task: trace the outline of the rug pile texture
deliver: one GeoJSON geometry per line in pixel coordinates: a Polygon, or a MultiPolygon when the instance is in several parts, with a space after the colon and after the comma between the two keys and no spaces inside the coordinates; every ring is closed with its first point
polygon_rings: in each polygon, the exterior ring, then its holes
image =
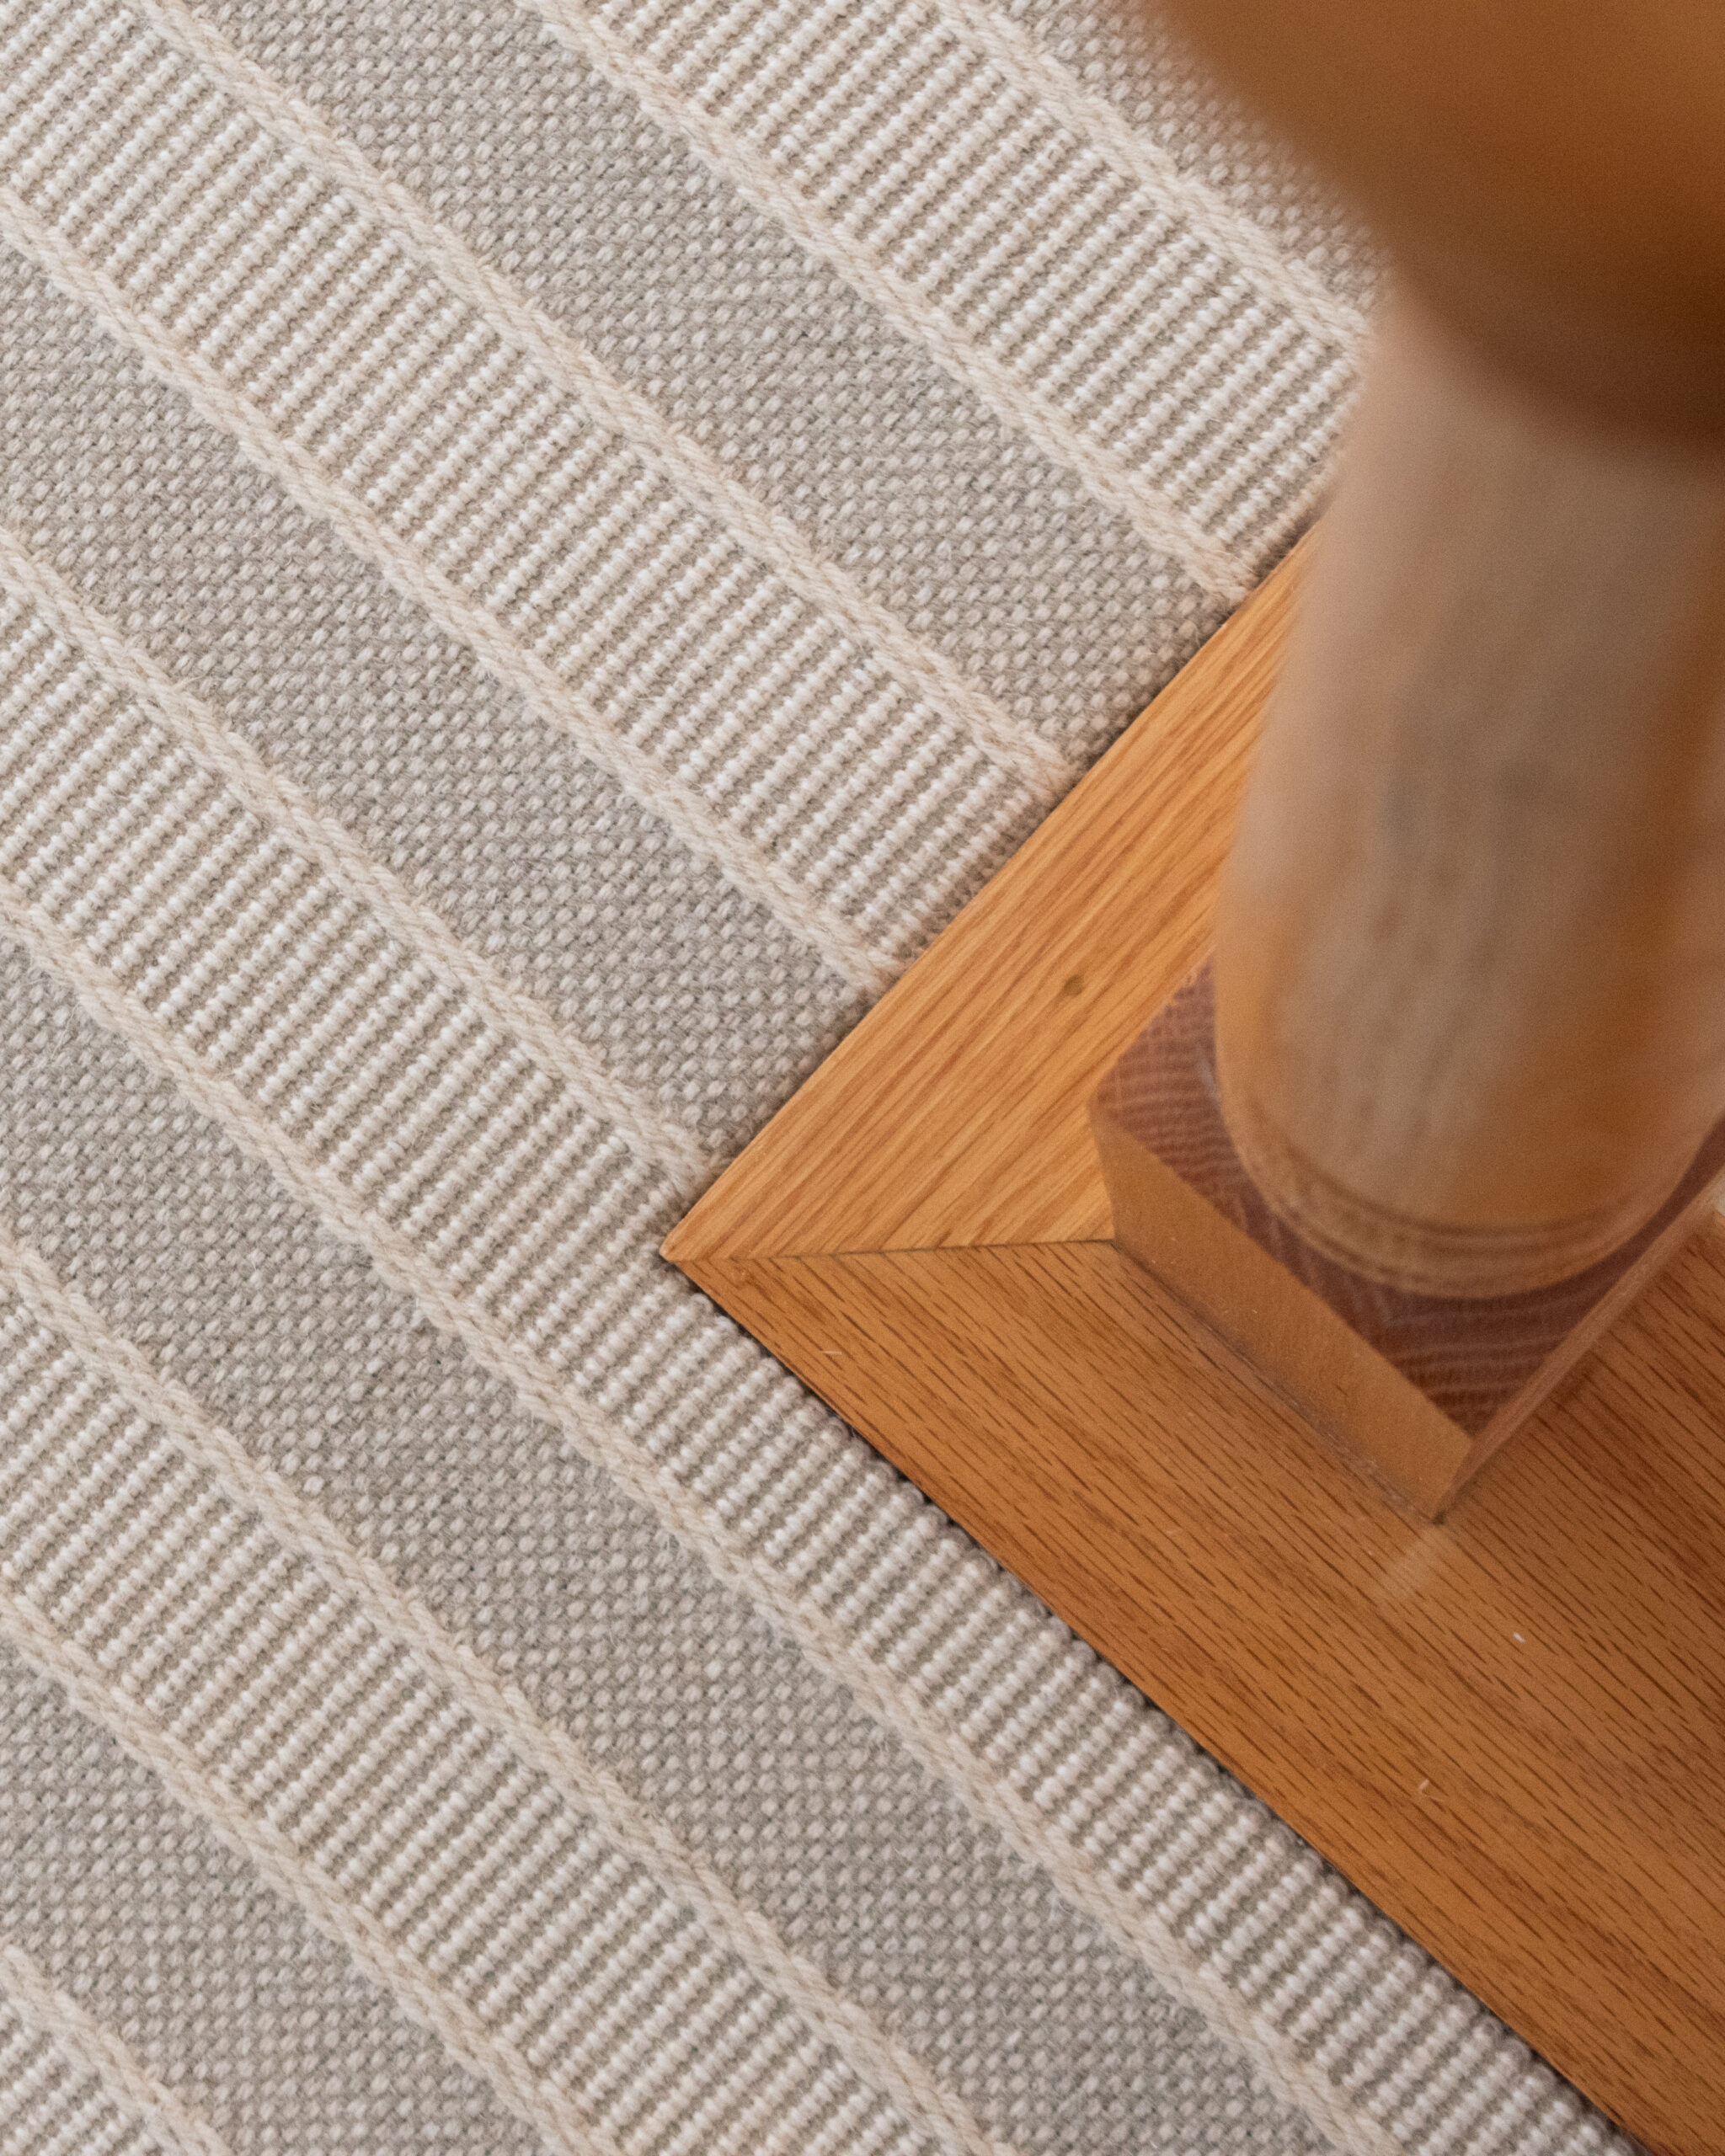
{"type": "Polygon", "coordinates": [[[1599,2117],[655,1257],[672,1222],[1310,521],[1350,398],[1375,272],[1369,250],[1123,0],[0,0],[0,2147],[10,2153],[574,2151],[584,2156],[1599,2155],[1624,2147],[1599,2117]]]}

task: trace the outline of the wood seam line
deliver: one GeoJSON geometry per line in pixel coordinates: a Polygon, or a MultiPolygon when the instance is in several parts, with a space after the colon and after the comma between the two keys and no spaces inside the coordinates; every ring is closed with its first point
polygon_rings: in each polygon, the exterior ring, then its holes
{"type": "Polygon", "coordinates": [[[398,1587],[382,1565],[353,1545],[282,1477],[259,1464],[177,1380],[157,1373],[132,1343],[109,1332],[84,1296],[57,1278],[40,1257],[0,1230],[0,1278],[40,1325],[68,1342],[77,1358],[148,1422],[164,1429],[181,1454],[211,1476],[232,1503],[259,1518],[278,1545],[310,1563],[324,1583],[382,1637],[404,1649],[429,1680],[545,1780],[572,1812],[593,1818],[608,1843],[651,1872],[668,1894],[692,1910],[706,1932],[793,2007],[864,2083],[879,2091],[953,2156],[1014,2156],[1009,2143],[985,2132],[965,2104],[943,2089],[917,2057],[888,2035],[866,2010],[842,1997],[808,1957],[785,1945],[768,1920],[739,1901],[715,1870],[629,1796],[621,1782],[560,1729],[536,1715],[524,1694],[447,1632],[417,1596],[398,1587]]]}
{"type": "MultiPolygon", "coordinates": [[[[721,1263],[701,1265],[688,1276],[724,1308],[724,1291],[740,1266],[756,1266],[765,1271],[780,1265],[817,1266],[829,1260],[961,1257],[972,1251],[1006,1255],[1068,1250],[1118,1250],[1112,1240],[1073,1239],[1055,1241],[936,1246],[915,1251],[878,1250],[822,1251],[788,1257],[742,1253],[721,1263]]],[[[1313,1444],[1332,1453],[1335,1448],[1299,1400],[1258,1368],[1246,1350],[1230,1339],[1195,1304],[1188,1303],[1172,1284],[1146,1272],[1144,1279],[1177,1306],[1183,1317],[1196,1328],[1193,1346],[1208,1364],[1235,1383],[1243,1383],[1263,1401],[1297,1420],[1313,1444]]],[[[1136,1262],[1120,1251],[1121,1263],[1137,1272],[1136,1262]]],[[[888,1359],[884,1354],[858,1361],[888,1359]]],[[[803,1384],[811,1381],[795,1371],[803,1384]]]]}
{"type": "Polygon", "coordinates": [[[0,1937],[0,1994],[24,2027],[50,2045],[72,2073],[95,2079],[108,2101],[171,2156],[232,2156],[228,2146],[200,2116],[153,2076],[128,2046],[94,2020],[74,1998],[55,1985],[31,1957],[11,1941],[0,1937]]]}
{"type": "MultiPolygon", "coordinates": [[[[1184,798],[1190,749],[1211,712],[1226,712],[1236,667],[1257,678],[1279,646],[1312,540],[1308,534],[1197,653],[838,1047],[665,1238],[663,1255],[681,1267],[738,1248],[760,1214],[772,1234],[777,1186],[793,1181],[787,1150],[811,1139],[825,1117],[844,1109],[877,1060],[883,1039],[912,1045],[920,1029],[939,1038],[953,1026],[964,1005],[951,986],[969,967],[991,963],[1002,921],[1024,926],[1026,894],[1040,891],[1050,870],[1066,860],[1094,861],[1093,830],[1120,829],[1120,802],[1155,802],[1154,778],[1184,798]],[[733,1203],[744,1203],[744,1219],[732,1219],[733,1203]]],[[[1094,878],[1087,866],[1081,901],[1097,933],[1106,933],[1121,900],[1118,878],[1094,878]]],[[[1099,1044],[1086,1089],[1099,1083],[1110,1063],[1152,1014],[1135,1000],[1122,1011],[1118,1033],[1099,1044]]],[[[844,1209],[849,1187],[844,1169],[826,1164],[820,1213],[844,1209]]],[[[1012,995],[988,1019],[992,1038],[1016,1040],[1023,1015],[1012,995]]],[[[960,1065],[942,1081],[969,1084],[969,1066],[960,1065]]],[[[1231,765],[1239,744],[1230,738],[1225,753],[1231,765]]],[[[936,1182],[947,1169],[923,1164],[936,1182]]],[[[1192,953],[1196,965],[1208,947],[1208,937],[1192,953]]],[[[865,1116],[862,1125],[871,1139],[879,1134],[865,1116]]],[[[792,1209],[808,1210],[800,1195],[792,1209]]]]}
{"type": "Polygon", "coordinates": [[[779,1576],[772,1565],[572,1388],[560,1370],[503,1331],[483,1308],[448,1286],[401,1233],[368,1212],[337,1177],[270,1124],[235,1084],[208,1070],[47,915],[0,878],[0,923],[77,995],[82,1006],[316,1211],[336,1234],[364,1249],[382,1278],[515,1390],[526,1409],[558,1428],[703,1558],[717,1578],[747,1598],[901,1741],[1020,1855],[1046,1874],[1062,1893],[1247,2057],[1266,2085],[1356,2156],[1398,2156],[1398,2144],[1291,2042],[1226,1985],[1147,1903],[1128,1903],[1085,1855],[906,1688],[854,1648],[839,1625],[779,1576]]]}

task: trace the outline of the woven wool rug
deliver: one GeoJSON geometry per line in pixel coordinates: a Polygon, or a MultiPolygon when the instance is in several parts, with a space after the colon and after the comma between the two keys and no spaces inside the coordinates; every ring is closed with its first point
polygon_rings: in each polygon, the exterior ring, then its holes
{"type": "Polygon", "coordinates": [[[1626,2145],[1512,2037],[655,1257],[668,1226],[1299,532],[1311,515],[1352,384],[1373,267],[1353,234],[1118,0],[5,0],[0,16],[0,2146],[9,2152],[582,2151],[582,2156],[1001,2156],[1135,2151],[1596,2156],[1626,2145]]]}

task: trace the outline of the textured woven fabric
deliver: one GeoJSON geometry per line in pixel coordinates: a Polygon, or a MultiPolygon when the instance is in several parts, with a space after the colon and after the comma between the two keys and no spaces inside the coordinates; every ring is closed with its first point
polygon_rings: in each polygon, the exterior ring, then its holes
{"type": "Polygon", "coordinates": [[[1278,556],[1311,515],[1347,405],[1372,286],[1370,253],[1151,26],[1104,0],[0,0],[0,2146],[10,2151],[578,2151],[599,2156],[1104,2156],[1106,2152],[1599,2156],[1624,2146],[1578,2097],[655,1257],[677,1215],[1278,556]]]}

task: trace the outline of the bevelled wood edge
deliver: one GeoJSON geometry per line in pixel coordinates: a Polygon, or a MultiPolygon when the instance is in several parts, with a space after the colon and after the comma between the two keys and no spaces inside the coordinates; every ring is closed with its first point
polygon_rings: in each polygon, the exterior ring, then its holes
{"type": "Polygon", "coordinates": [[[796,1094],[665,1240],[663,1254],[681,1267],[729,1251],[820,1251],[1107,1236],[1111,1228],[1087,1130],[1088,1088],[1106,1062],[1210,947],[1215,883],[1228,844],[1263,703],[1273,682],[1302,555],[1297,549],[1220,630],[796,1094]],[[986,1084],[993,1107],[985,1131],[975,1125],[976,1087],[986,1084]]]}
{"type": "Polygon", "coordinates": [[[1710,1223],[1436,1528],[1407,1521],[1358,1479],[1225,1342],[1108,1242],[1109,1217],[1084,1114],[1102,1071],[1207,947],[1213,890],[1287,609],[1285,572],[1220,634],[718,1183],[665,1247],[704,1289],[1609,2113],[1652,2149],[1717,2156],[1725,2083],[1725,1228],[1710,1223]]]}
{"type": "Polygon", "coordinates": [[[1440,1518],[1475,1471],[1518,1432],[1578,1360],[1690,1236],[1711,1208],[1725,1161],[1725,1118],[1715,1126],[1660,1210],[1605,1258],[1562,1281],[1512,1294],[1463,1298],[1417,1292],[1361,1276],[1311,1244],[1268,1203],[1225,1120],[1216,1052],[1213,969],[1206,962],[1166,1001],[1109,1068],[1092,1102],[1092,1126],[1114,1216],[1115,1240],[1231,1341],[1386,1492],[1426,1520],[1440,1518]]]}
{"type": "Polygon", "coordinates": [[[1701,1235],[1441,1528],[1421,1528],[1386,1506],[1221,1340],[1111,1245],[1073,1244],[735,1261],[718,1280],[727,1308],[940,1505],[1610,2113],[1651,2148],[1713,2152],[1725,2078],[1725,1854],[1719,1803],[1725,1733],[1717,1707],[1725,1639],[1717,1590],[1725,1536],[1725,1465],[1706,1433],[1725,1406],[1725,1228],[1701,1235]]]}

